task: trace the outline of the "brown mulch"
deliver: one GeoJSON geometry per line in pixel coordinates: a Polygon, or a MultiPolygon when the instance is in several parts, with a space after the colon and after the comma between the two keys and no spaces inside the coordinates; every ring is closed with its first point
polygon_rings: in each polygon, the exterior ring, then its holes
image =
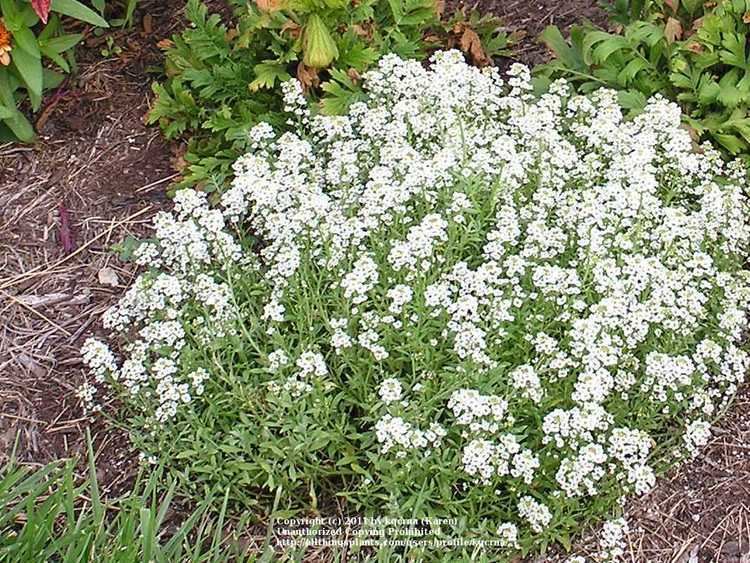
{"type": "MultiPolygon", "coordinates": [[[[142,123],[152,97],[150,67],[160,65],[162,57],[155,44],[179,28],[184,0],[141,0],[135,28],[110,33],[123,52],[108,58],[101,57],[104,38],[88,37],[88,46],[79,51],[80,73],[47,99],[40,121],[41,137],[33,146],[0,145],[0,467],[14,450],[19,459],[36,464],[85,453],[85,428],[90,428],[98,456],[99,475],[105,489],[118,490],[131,474],[134,456],[125,436],[100,420],[93,423],[82,413],[73,391],[84,377],[78,351],[84,339],[100,330],[100,314],[120,296],[134,278],[134,268],[117,260],[110,248],[126,236],[144,233],[150,216],[169,205],[164,190],[175,176],[172,151],[157,130],[142,123]],[[75,249],[69,254],[62,248],[61,219],[68,212],[75,249]],[[114,287],[100,283],[99,272],[106,267],[114,269],[119,281],[114,287]]],[[[629,505],[630,545],[626,560],[635,563],[750,563],[750,393],[746,388],[719,424],[714,441],[693,461],[667,474],[652,493],[629,505]]],[[[531,65],[546,59],[545,49],[535,39],[547,24],[556,24],[564,30],[586,18],[604,26],[607,19],[595,0],[472,0],[463,5],[502,16],[510,29],[527,31],[515,53],[520,61],[531,65]]],[[[448,10],[462,5],[454,1],[448,10]]]]}
{"type": "MultiPolygon", "coordinates": [[[[177,24],[182,2],[141,1],[143,10],[134,29],[113,31],[109,34],[122,52],[106,59],[101,53],[105,38],[90,35],[79,52],[80,72],[47,98],[41,112],[37,114],[38,141],[30,146],[0,145],[0,369],[0,467],[13,451],[21,461],[40,463],[86,453],[85,430],[90,425],[74,393],[84,376],[78,351],[84,339],[99,331],[101,314],[123,293],[135,276],[134,268],[117,260],[111,247],[128,235],[142,233],[151,215],[168,205],[164,189],[176,175],[170,163],[171,151],[157,129],[145,126],[143,120],[152,96],[148,66],[160,64],[162,56],[155,44],[177,24]],[[102,268],[112,268],[118,278],[115,286],[103,284],[98,277],[102,268]],[[73,249],[63,249],[66,236],[72,240],[73,249]]],[[[100,421],[90,426],[99,460],[99,476],[110,485],[125,477],[121,467],[131,456],[126,438],[100,421]]]]}

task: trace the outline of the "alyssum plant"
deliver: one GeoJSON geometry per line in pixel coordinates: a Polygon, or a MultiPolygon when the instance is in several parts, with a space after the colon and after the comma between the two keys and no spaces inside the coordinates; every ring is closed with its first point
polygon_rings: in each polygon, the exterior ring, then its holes
{"type": "MultiPolygon", "coordinates": [[[[602,559],[617,555],[625,523],[616,518],[623,495],[648,491],[658,471],[677,456],[694,453],[710,436],[710,420],[728,403],[750,365],[747,354],[736,344],[747,327],[750,276],[744,269],[750,236],[737,166],[726,166],[710,146],[695,154],[677,106],[661,98],[652,99],[637,118],[626,121],[612,91],[602,90],[589,97],[575,96],[562,80],[539,99],[533,97],[527,68],[514,66],[505,84],[494,69],[470,68],[456,51],[437,53],[432,69],[388,55],[364,78],[365,96],[340,117],[312,116],[296,81],[285,84],[285,104],[296,129],[277,137],[268,124],[251,130],[252,150],[235,163],[236,180],[215,207],[201,191],[179,190],[174,213],[156,216],[154,237],[138,246],[135,259],[147,269],[104,320],[121,346],[121,358],[102,341],[88,340],[82,352],[96,379],[121,391],[134,441],[146,454],[159,456],[188,491],[228,490],[230,502],[262,514],[315,514],[336,499],[354,514],[457,518],[456,528],[441,531],[449,537],[491,540],[494,561],[563,542],[591,518],[611,518],[601,545],[602,559]]],[[[449,557],[470,557],[478,547],[456,547],[449,557]]],[[[422,546],[404,550],[403,557],[429,557],[422,546]]],[[[98,384],[92,381],[80,394],[94,402],[98,384]]]]}
{"type": "Polygon", "coordinates": [[[439,47],[456,44],[469,53],[476,64],[485,65],[495,56],[506,53],[511,39],[500,27],[497,18],[457,15],[443,22],[436,0],[260,0],[253,2],[234,0],[228,3],[234,8],[234,19],[228,24],[199,0],[187,0],[186,13],[190,26],[172,39],[166,53],[166,82],[153,86],[157,97],[149,116],[150,122],[159,124],[168,139],[184,139],[187,143],[182,185],[199,185],[202,190],[225,190],[233,161],[248,150],[248,131],[259,122],[268,122],[277,127],[286,127],[286,117],[282,112],[280,84],[295,76],[302,82],[307,96],[319,102],[322,113],[336,114],[345,111],[349,104],[361,98],[360,76],[387,52],[422,60],[439,47]]]}
{"type": "Polygon", "coordinates": [[[660,93],[680,104],[683,110],[683,119],[696,139],[711,140],[729,155],[746,155],[750,149],[750,59],[747,52],[748,37],[750,33],[750,0],[722,0],[704,3],[696,0],[675,0],[653,1],[633,0],[615,2],[614,21],[625,24],[619,32],[613,33],[587,26],[573,27],[569,43],[555,26],[548,27],[540,37],[556,55],[556,60],[538,69],[540,81],[562,77],[569,79],[582,93],[606,86],[618,90],[620,103],[634,113],[642,110],[650,96],[660,93]]]}

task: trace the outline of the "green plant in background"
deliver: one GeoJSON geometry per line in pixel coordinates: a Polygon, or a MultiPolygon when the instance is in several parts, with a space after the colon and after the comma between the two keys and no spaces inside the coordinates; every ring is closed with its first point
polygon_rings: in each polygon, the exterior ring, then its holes
{"type": "Polygon", "coordinates": [[[670,17],[677,19],[683,24],[691,23],[696,19],[702,16],[705,10],[704,0],[604,0],[601,5],[610,15],[612,22],[621,25],[626,25],[635,21],[642,20],[654,21],[665,20],[670,17]]]}
{"type": "Polygon", "coordinates": [[[72,49],[82,38],[82,34],[65,34],[58,16],[63,15],[101,27],[108,27],[107,22],[94,11],[76,0],[36,0],[29,2],[22,0],[0,0],[0,139],[28,142],[34,139],[34,128],[19,107],[27,101],[32,111],[39,110],[44,92],[59,85],[75,64],[72,49]],[[54,63],[56,69],[45,67],[45,59],[54,63]]]}
{"type": "MultiPolygon", "coordinates": [[[[73,462],[53,463],[34,472],[12,461],[0,470],[0,562],[55,561],[64,562],[101,561],[131,563],[135,561],[163,562],[236,561],[242,550],[237,538],[224,530],[225,511],[209,516],[210,498],[185,511],[174,499],[174,486],[165,485],[159,466],[140,475],[131,492],[120,498],[109,500],[102,498],[97,481],[93,453],[89,448],[89,473],[80,483],[73,462]]],[[[235,524],[235,529],[244,530],[245,521],[235,524]]]]}
{"type": "MultiPolygon", "coordinates": [[[[109,20],[110,25],[114,26],[127,27],[132,25],[135,11],[139,0],[122,0],[114,3],[122,9],[122,17],[113,18],[109,20]]],[[[91,3],[103,17],[106,10],[112,2],[107,0],[91,0],[91,3]]]]}
{"type": "Polygon", "coordinates": [[[550,25],[540,37],[557,57],[554,61],[537,69],[538,85],[542,90],[551,79],[562,77],[570,81],[583,93],[601,87],[618,89],[621,104],[632,112],[639,112],[644,106],[647,98],[658,92],[681,104],[686,124],[693,128],[695,139],[711,139],[731,156],[746,153],[750,147],[750,59],[746,50],[750,31],[750,3],[746,0],[720,0],[713,8],[694,0],[667,0],[652,2],[622,0],[612,5],[613,22],[624,25],[618,32],[608,32],[589,26],[574,27],[567,42],[556,27],[550,25]]]}
{"type": "Polygon", "coordinates": [[[157,97],[149,116],[150,122],[160,124],[168,139],[187,139],[183,185],[201,184],[207,190],[221,189],[230,175],[232,162],[249,148],[248,131],[261,120],[283,127],[287,118],[281,116],[280,84],[293,77],[299,78],[310,98],[320,101],[319,110],[329,114],[340,114],[361,97],[358,77],[385,53],[395,53],[402,57],[423,59],[436,48],[459,47],[478,65],[488,64],[492,57],[508,54],[512,38],[501,30],[498,19],[458,15],[448,22],[442,22],[435,0],[260,0],[250,3],[232,0],[236,19],[230,27],[198,0],[187,0],[186,16],[191,26],[168,42],[165,83],[153,86],[157,97]]]}

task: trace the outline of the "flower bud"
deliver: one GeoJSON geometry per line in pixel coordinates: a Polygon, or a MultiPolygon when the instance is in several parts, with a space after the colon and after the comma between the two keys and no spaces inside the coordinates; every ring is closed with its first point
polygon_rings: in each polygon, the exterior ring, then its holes
{"type": "Polygon", "coordinates": [[[324,22],[317,14],[313,14],[309,18],[305,26],[304,33],[304,55],[303,62],[307,67],[318,68],[324,68],[330,65],[333,60],[338,57],[338,50],[335,42],[324,22]]]}

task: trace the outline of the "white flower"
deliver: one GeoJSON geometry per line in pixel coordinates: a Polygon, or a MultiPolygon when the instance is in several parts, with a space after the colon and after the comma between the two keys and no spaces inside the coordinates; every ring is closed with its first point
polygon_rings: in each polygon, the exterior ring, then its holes
{"type": "Polygon", "coordinates": [[[499,525],[496,531],[501,547],[510,548],[519,548],[518,539],[518,529],[514,524],[506,522],[499,525]]]}
{"type": "Polygon", "coordinates": [[[378,393],[382,401],[387,404],[401,400],[403,392],[402,384],[396,378],[388,378],[381,382],[378,393]]]}
{"type": "Polygon", "coordinates": [[[533,531],[537,533],[542,533],[547,525],[549,524],[552,518],[552,514],[547,507],[530,496],[526,495],[519,500],[518,505],[518,511],[520,516],[528,521],[533,531]]]}

